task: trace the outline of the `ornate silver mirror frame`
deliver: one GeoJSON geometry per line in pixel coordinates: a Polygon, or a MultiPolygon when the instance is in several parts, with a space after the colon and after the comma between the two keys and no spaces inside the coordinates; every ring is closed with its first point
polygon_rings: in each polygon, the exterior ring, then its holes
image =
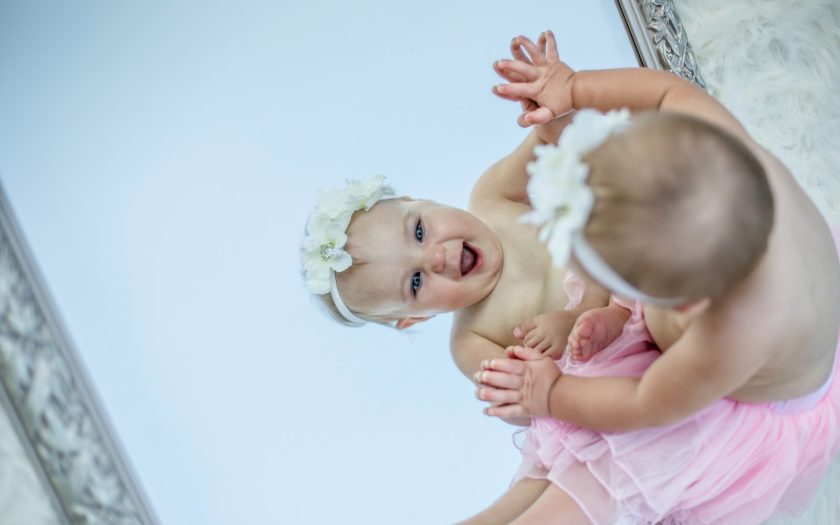
{"type": "Polygon", "coordinates": [[[0,400],[61,523],[124,525],[155,524],[157,521],[121,449],[49,295],[14,217],[5,194],[0,186],[0,384],[0,400]]]}
{"type": "Polygon", "coordinates": [[[704,88],[705,84],[700,73],[686,33],[672,0],[616,0],[616,4],[623,19],[640,64],[646,67],[672,72],[704,88]]]}
{"type": "MultiPolygon", "coordinates": [[[[154,513],[138,482],[96,395],[29,251],[3,191],[0,186],[0,401],[61,524],[157,524],[154,513]]],[[[644,66],[673,72],[699,85],[704,86],[685,32],[671,0],[615,0],[640,62],[644,66]]]]}

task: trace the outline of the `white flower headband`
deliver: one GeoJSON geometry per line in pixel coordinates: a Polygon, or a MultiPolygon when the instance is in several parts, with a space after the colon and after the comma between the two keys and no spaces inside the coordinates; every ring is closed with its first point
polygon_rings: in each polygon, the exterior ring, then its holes
{"type": "Polygon", "coordinates": [[[619,295],[635,300],[667,306],[675,306],[684,302],[682,299],[658,298],[648,296],[631,285],[612,269],[584,239],[583,229],[589,218],[594,202],[594,194],[586,182],[590,169],[582,160],[583,155],[601,145],[610,135],[621,132],[629,125],[631,111],[625,109],[608,111],[605,115],[593,109],[580,110],[575,116],[572,123],[564,129],[557,145],[539,146],[535,148],[536,160],[528,164],[527,171],[531,177],[527,189],[533,210],[522,216],[523,222],[543,225],[540,231],[540,240],[546,243],[555,266],[562,267],[567,264],[572,254],[583,269],[607,288],[619,295]]]}
{"type": "Polygon", "coordinates": [[[335,274],[344,271],[352,265],[352,257],[343,249],[347,241],[346,230],[354,212],[361,210],[367,211],[382,198],[393,196],[393,190],[383,184],[385,179],[382,175],[363,180],[348,180],[345,189],[326,188],[319,191],[316,206],[307,223],[306,234],[301,247],[301,256],[307,289],[314,294],[330,294],[338,310],[347,321],[354,325],[363,325],[366,321],[352,313],[341,298],[337,288],[335,274]]]}

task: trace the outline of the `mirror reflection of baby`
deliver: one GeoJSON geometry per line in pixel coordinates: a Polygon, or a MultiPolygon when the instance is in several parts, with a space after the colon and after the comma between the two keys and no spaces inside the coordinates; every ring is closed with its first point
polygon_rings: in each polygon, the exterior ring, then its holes
{"type": "Polygon", "coordinates": [[[324,191],[308,224],[302,252],[307,285],[344,324],[374,322],[406,328],[439,313],[454,311],[450,351],[463,374],[482,379],[479,396],[491,402],[490,413],[521,422],[534,415],[518,480],[492,507],[464,523],[551,523],[610,522],[620,515],[651,521],[664,519],[743,523],[761,521],[779,505],[794,511],[803,506],[837,448],[840,389],[833,385],[826,396],[789,411],[778,402],[828,388],[840,322],[840,269],[826,223],[779,161],[755,144],[730,114],[704,92],[669,74],[634,69],[575,73],[558,59],[553,39],[548,33],[535,45],[522,37],[513,42],[514,59],[495,66],[511,83],[496,88],[498,94],[524,103],[523,124],[537,126],[519,147],[488,170],[475,185],[468,212],[427,201],[393,197],[380,179],[351,183],[346,190],[324,191]],[[583,155],[595,201],[572,255],[582,283],[553,265],[534,224],[520,222],[540,195],[528,194],[526,165],[534,160],[534,146],[555,143],[572,116],[568,111],[590,107],[605,111],[621,107],[637,112],[626,126],[583,155]],[[561,374],[555,363],[568,342],[574,356],[559,359],[582,374],[561,374]],[[599,281],[636,303],[613,300],[599,281]],[[660,357],[651,340],[665,351],[660,357]],[[584,244],[589,257],[580,261],[584,244]]]}

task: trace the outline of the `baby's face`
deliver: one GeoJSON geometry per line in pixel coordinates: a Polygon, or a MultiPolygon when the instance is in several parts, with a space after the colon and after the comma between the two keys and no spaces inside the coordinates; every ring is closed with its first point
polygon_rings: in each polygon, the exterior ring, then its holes
{"type": "Polygon", "coordinates": [[[502,249],[498,238],[488,226],[469,212],[428,201],[397,199],[381,202],[368,212],[357,215],[349,227],[347,249],[355,261],[351,269],[338,275],[340,292],[350,308],[360,312],[397,319],[407,317],[423,317],[457,310],[481,301],[493,290],[502,269],[502,249]]]}

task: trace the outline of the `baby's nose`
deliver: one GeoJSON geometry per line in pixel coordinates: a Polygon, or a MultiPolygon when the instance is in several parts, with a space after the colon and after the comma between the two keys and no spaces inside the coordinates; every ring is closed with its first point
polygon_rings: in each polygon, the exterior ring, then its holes
{"type": "Polygon", "coordinates": [[[429,245],[426,251],[426,261],[427,271],[434,273],[441,273],[445,268],[445,252],[443,246],[438,244],[439,245],[429,245]]]}

